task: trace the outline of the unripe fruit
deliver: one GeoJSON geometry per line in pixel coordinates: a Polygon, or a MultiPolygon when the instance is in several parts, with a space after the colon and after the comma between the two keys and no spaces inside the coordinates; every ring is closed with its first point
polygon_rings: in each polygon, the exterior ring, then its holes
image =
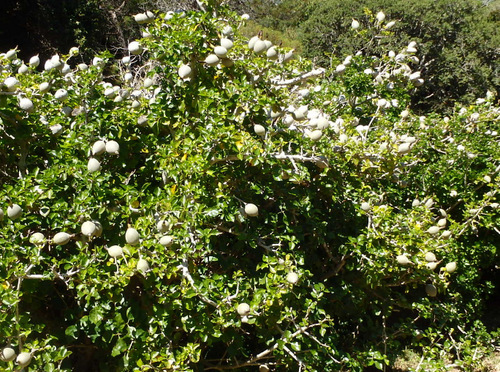
{"type": "Polygon", "coordinates": [[[219,62],[219,58],[218,56],[214,54],[211,54],[206,57],[205,62],[207,65],[212,66],[212,67],[217,65],[219,62]]]}
{"type": "Polygon", "coordinates": [[[337,74],[341,74],[345,72],[346,66],[342,64],[338,64],[340,65],[337,65],[335,71],[337,74]]]}
{"type": "Polygon", "coordinates": [[[7,214],[10,219],[14,220],[22,216],[22,208],[17,204],[13,204],[7,208],[7,214]]]}
{"type": "Polygon", "coordinates": [[[317,130],[312,131],[308,133],[309,138],[313,141],[318,141],[323,136],[323,132],[321,130],[317,129],[317,130]]]}
{"type": "Polygon", "coordinates": [[[295,284],[297,283],[299,278],[297,273],[293,272],[291,272],[287,274],[286,280],[291,284],[295,284]]]}
{"type": "Polygon", "coordinates": [[[135,228],[130,228],[132,227],[128,228],[125,235],[125,239],[128,244],[132,245],[136,245],[139,243],[140,237],[139,233],[138,232],[135,228]]]}
{"type": "Polygon", "coordinates": [[[123,250],[121,247],[117,245],[114,245],[108,248],[108,254],[113,258],[115,258],[123,255],[123,250]]]}
{"type": "Polygon", "coordinates": [[[88,162],[87,167],[88,171],[92,173],[99,171],[101,169],[101,165],[99,161],[98,160],[94,158],[90,158],[88,162]]]}
{"type": "Polygon", "coordinates": [[[13,360],[17,357],[16,356],[15,350],[9,347],[6,347],[2,349],[2,353],[1,354],[2,358],[0,358],[4,361],[8,362],[13,360]]]}
{"type": "Polygon", "coordinates": [[[81,233],[86,236],[89,237],[93,236],[95,233],[96,229],[97,229],[95,224],[91,221],[86,221],[82,224],[81,229],[81,233]]]}
{"type": "Polygon", "coordinates": [[[222,46],[217,46],[214,48],[214,52],[217,57],[221,58],[225,58],[228,52],[226,48],[222,46]]]}
{"type": "Polygon", "coordinates": [[[45,240],[45,236],[41,233],[40,232],[36,232],[31,235],[29,240],[31,244],[40,245],[44,244],[45,240]]]}
{"type": "Polygon", "coordinates": [[[250,308],[249,304],[245,303],[240,303],[237,307],[237,311],[240,316],[246,316],[250,314],[250,308]]]}
{"type": "Polygon", "coordinates": [[[256,40],[254,45],[253,48],[254,52],[258,53],[265,52],[263,51],[267,50],[267,46],[265,42],[263,40],[257,39],[259,40],[256,40]]]}
{"type": "Polygon", "coordinates": [[[116,141],[112,140],[107,142],[105,148],[107,153],[114,155],[118,155],[119,153],[119,145],[116,141]]]}
{"type": "Polygon", "coordinates": [[[23,98],[19,100],[19,107],[23,110],[29,113],[33,112],[34,110],[34,105],[32,101],[30,99],[26,98],[23,98]]]}
{"type": "Polygon", "coordinates": [[[174,238],[174,237],[169,235],[165,235],[160,238],[160,244],[164,246],[164,247],[168,247],[172,246],[174,238]]]}
{"type": "Polygon", "coordinates": [[[138,55],[142,53],[143,49],[143,48],[139,42],[135,41],[134,41],[130,43],[129,42],[128,48],[129,52],[133,55],[138,55]]]}
{"type": "Polygon", "coordinates": [[[452,273],[456,270],[457,266],[456,262],[451,262],[446,264],[445,268],[447,272],[452,273]]]}
{"type": "Polygon", "coordinates": [[[183,64],[179,67],[178,71],[178,75],[179,75],[181,79],[186,79],[190,78],[192,74],[192,70],[190,66],[188,65],[183,64]]]}
{"type": "Polygon", "coordinates": [[[94,231],[94,236],[96,237],[100,237],[102,235],[103,229],[103,228],[100,222],[96,220],[94,220],[93,223],[95,224],[96,228],[95,233],[94,231]]]}
{"type": "Polygon", "coordinates": [[[71,239],[71,235],[65,232],[59,232],[53,237],[52,242],[57,245],[63,245],[67,244],[70,240],[71,239]]]}
{"type": "Polygon", "coordinates": [[[432,226],[426,231],[430,234],[433,235],[437,234],[440,230],[441,229],[437,226],[432,226]]]}
{"type": "Polygon", "coordinates": [[[266,132],[265,128],[261,125],[257,124],[253,127],[255,133],[260,136],[264,136],[266,132]]]}
{"type": "Polygon", "coordinates": [[[246,215],[250,217],[254,217],[258,215],[259,211],[258,212],[258,208],[255,204],[249,203],[247,205],[246,203],[244,210],[246,215]]]}
{"type": "Polygon", "coordinates": [[[437,294],[437,288],[432,284],[426,284],[425,290],[428,296],[433,297],[435,297],[437,294]]]}
{"type": "Polygon", "coordinates": [[[407,265],[411,262],[410,261],[407,256],[403,255],[398,255],[397,258],[396,257],[398,263],[402,265],[407,265]]]}
{"type": "Polygon", "coordinates": [[[147,273],[150,269],[149,264],[146,260],[141,258],[141,259],[138,260],[137,266],[137,270],[143,272],[143,273],[147,273]]]}
{"type": "Polygon", "coordinates": [[[106,149],[106,144],[104,141],[100,140],[99,140],[95,142],[92,147],[92,155],[96,156],[100,155],[104,153],[106,149]]]}
{"type": "Polygon", "coordinates": [[[68,97],[68,92],[64,89],[59,89],[55,92],[54,96],[57,100],[61,101],[61,102],[66,100],[68,97]]]}
{"type": "Polygon", "coordinates": [[[230,50],[233,46],[233,41],[227,38],[222,38],[220,41],[220,45],[225,48],[227,49],[225,50],[230,50]]]}
{"type": "Polygon", "coordinates": [[[360,208],[364,211],[369,211],[370,209],[370,204],[367,202],[362,202],[360,208]]]}
{"type": "Polygon", "coordinates": [[[427,252],[425,255],[425,257],[426,261],[430,262],[434,262],[437,261],[435,254],[431,252],[427,252]]]}
{"type": "Polygon", "coordinates": [[[390,22],[386,24],[385,29],[389,29],[393,27],[394,26],[396,22],[394,21],[390,21],[390,22]]]}
{"type": "Polygon", "coordinates": [[[20,365],[21,367],[25,367],[29,365],[31,361],[32,358],[31,353],[25,352],[23,352],[19,354],[16,359],[16,363],[20,365]]]}

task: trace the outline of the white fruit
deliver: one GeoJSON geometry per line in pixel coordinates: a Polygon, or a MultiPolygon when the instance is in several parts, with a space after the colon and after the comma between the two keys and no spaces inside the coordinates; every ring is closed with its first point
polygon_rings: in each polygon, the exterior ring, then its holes
{"type": "Polygon", "coordinates": [[[283,56],[282,62],[285,63],[292,59],[294,55],[293,52],[293,50],[292,50],[288,52],[283,56]]]}
{"type": "Polygon", "coordinates": [[[105,148],[107,153],[114,155],[118,155],[119,153],[119,145],[116,141],[112,140],[107,142],[105,148]]]}
{"type": "Polygon", "coordinates": [[[23,110],[29,113],[33,111],[34,109],[34,105],[32,101],[30,99],[26,98],[23,98],[19,100],[19,107],[23,110]]]}
{"type": "Polygon", "coordinates": [[[83,71],[87,70],[88,69],[88,65],[84,63],[81,63],[77,65],[78,70],[83,71]]]}
{"type": "Polygon", "coordinates": [[[250,314],[250,308],[249,304],[245,303],[240,303],[237,307],[237,311],[240,316],[246,316],[250,314]]]}
{"type": "Polygon", "coordinates": [[[31,361],[32,358],[31,353],[26,352],[22,352],[17,356],[16,361],[21,367],[25,367],[29,365],[31,361]]]}
{"type": "Polygon", "coordinates": [[[71,239],[71,235],[65,232],[59,232],[53,237],[52,242],[57,245],[63,245],[67,244],[70,240],[71,239]]]}
{"type": "Polygon", "coordinates": [[[266,128],[259,124],[255,124],[253,128],[255,133],[260,136],[264,136],[266,132],[266,128]]]}
{"type": "Polygon", "coordinates": [[[40,62],[40,59],[38,55],[36,55],[31,57],[28,63],[29,63],[29,66],[34,67],[35,67],[39,66],[40,62]]]}
{"type": "Polygon", "coordinates": [[[354,29],[358,29],[360,27],[360,23],[357,20],[353,19],[351,25],[352,28],[354,29]]]}
{"type": "Polygon", "coordinates": [[[292,283],[290,284],[295,284],[297,283],[299,278],[297,273],[293,272],[289,272],[291,273],[288,273],[286,278],[287,282],[292,283]]]}
{"type": "Polygon", "coordinates": [[[427,252],[425,255],[425,258],[427,262],[433,262],[437,261],[435,254],[431,252],[427,252]]]}
{"type": "Polygon", "coordinates": [[[389,29],[393,27],[394,26],[396,22],[394,21],[390,21],[390,22],[386,24],[385,29],[389,29]]]}
{"type": "Polygon", "coordinates": [[[179,67],[178,72],[178,74],[181,79],[186,79],[190,78],[192,74],[192,70],[190,66],[185,64],[183,64],[179,67]]]}
{"type": "Polygon", "coordinates": [[[160,244],[164,246],[164,247],[168,247],[172,246],[174,239],[174,237],[169,235],[165,235],[160,238],[160,244]]]}
{"type": "Polygon", "coordinates": [[[61,102],[66,100],[68,97],[68,92],[64,89],[59,89],[55,92],[54,96],[57,100],[61,101],[61,102]]]}
{"type": "Polygon", "coordinates": [[[108,254],[113,258],[115,258],[123,255],[123,248],[117,245],[114,245],[108,248],[108,254]]]}
{"type": "Polygon", "coordinates": [[[338,64],[340,65],[337,65],[335,71],[337,74],[341,74],[345,71],[346,67],[346,66],[342,64],[338,64]]]}
{"type": "Polygon", "coordinates": [[[426,284],[425,290],[428,296],[433,297],[435,297],[437,294],[437,288],[432,284],[426,284]]]}
{"type": "Polygon", "coordinates": [[[406,255],[398,255],[396,258],[398,263],[402,265],[407,265],[411,262],[410,261],[406,255]]]}
{"type": "Polygon", "coordinates": [[[378,22],[383,22],[385,19],[385,14],[381,11],[377,13],[376,18],[378,22]]]}
{"type": "Polygon", "coordinates": [[[430,234],[433,235],[437,234],[440,230],[441,229],[437,226],[432,226],[426,231],[430,234]]]}
{"type": "Polygon", "coordinates": [[[225,50],[230,50],[233,46],[233,41],[227,38],[222,38],[220,41],[220,45],[225,48],[227,49],[225,50]]]}
{"type": "Polygon", "coordinates": [[[250,217],[254,217],[258,215],[259,211],[257,206],[256,205],[252,203],[248,203],[247,205],[246,203],[244,210],[246,215],[250,217]]]}
{"type": "Polygon", "coordinates": [[[257,40],[259,40],[259,37],[257,36],[255,36],[251,38],[248,43],[248,48],[253,50],[254,47],[257,40]]]}
{"type": "Polygon", "coordinates": [[[9,347],[6,347],[2,349],[2,353],[1,354],[2,358],[0,358],[4,361],[8,362],[13,360],[17,357],[16,356],[15,350],[9,347]]]}
{"type": "Polygon", "coordinates": [[[442,218],[438,220],[437,225],[439,227],[445,227],[447,223],[447,222],[446,218],[442,218]]]}
{"type": "Polygon", "coordinates": [[[138,232],[135,228],[130,228],[132,227],[128,228],[125,234],[125,239],[128,244],[132,245],[136,245],[139,243],[140,237],[139,233],[138,232]]]}
{"type": "Polygon", "coordinates": [[[133,55],[138,55],[142,53],[143,49],[143,48],[140,43],[136,41],[131,41],[133,42],[129,43],[128,48],[129,52],[133,55]]]}
{"type": "Polygon", "coordinates": [[[257,40],[256,40],[254,45],[253,48],[254,52],[258,53],[265,52],[263,51],[267,50],[267,45],[263,40],[259,39],[257,40]]]}
{"type": "Polygon", "coordinates": [[[266,53],[267,58],[274,60],[278,58],[278,53],[275,47],[272,47],[268,49],[266,53]]]}
{"type": "Polygon", "coordinates": [[[159,220],[157,224],[157,228],[160,233],[164,233],[168,231],[170,227],[168,222],[164,220],[159,220]]]}
{"type": "Polygon", "coordinates": [[[370,210],[370,204],[367,202],[363,202],[360,207],[363,211],[367,211],[370,210]]]}
{"type": "Polygon", "coordinates": [[[14,220],[22,216],[22,208],[17,204],[13,204],[7,208],[7,214],[10,219],[14,220]]]}
{"type": "Polygon", "coordinates": [[[452,234],[451,231],[447,230],[445,230],[441,235],[442,238],[446,239],[450,238],[452,234]]]}
{"type": "Polygon", "coordinates": [[[143,85],[146,89],[151,87],[154,83],[154,80],[151,78],[146,78],[144,81],[143,85]]]}
{"type": "Polygon", "coordinates": [[[39,89],[40,93],[44,93],[48,91],[50,88],[50,83],[46,82],[44,82],[39,85],[39,89]]]}
{"type": "Polygon", "coordinates": [[[212,66],[212,67],[217,65],[219,62],[219,58],[218,56],[214,54],[211,54],[206,57],[205,62],[207,65],[212,66]]]}
{"type": "Polygon", "coordinates": [[[435,270],[437,266],[437,262],[428,262],[426,265],[427,268],[431,270],[435,270]]]}
{"type": "Polygon", "coordinates": [[[99,161],[98,160],[94,158],[90,158],[88,162],[87,167],[88,171],[92,173],[95,172],[99,171],[101,169],[101,165],[99,161]]]}
{"type": "Polygon", "coordinates": [[[138,260],[137,266],[137,270],[144,272],[142,273],[147,273],[150,269],[149,264],[146,260],[141,258],[141,259],[138,260]]]}
{"type": "Polygon", "coordinates": [[[214,53],[217,57],[221,58],[225,58],[227,54],[228,50],[225,47],[221,46],[216,46],[214,49],[214,53]]]}
{"type": "Polygon", "coordinates": [[[403,143],[398,146],[398,154],[406,154],[410,152],[411,150],[411,144],[409,143],[403,143]]]}
{"type": "Polygon", "coordinates": [[[223,28],[222,33],[225,36],[229,36],[233,34],[233,30],[231,26],[228,25],[223,28]]]}
{"type": "Polygon", "coordinates": [[[16,90],[20,83],[15,77],[9,77],[5,79],[4,84],[8,91],[12,92],[16,90]]]}
{"type": "Polygon", "coordinates": [[[105,152],[106,148],[106,144],[104,141],[100,140],[99,140],[95,142],[92,147],[92,154],[93,156],[97,156],[102,154],[105,152]]]}
{"type": "Polygon", "coordinates": [[[447,263],[445,267],[447,272],[452,273],[456,270],[457,266],[456,262],[451,262],[447,263]]]}
{"type": "Polygon", "coordinates": [[[134,16],[134,20],[139,24],[144,24],[149,22],[150,20],[148,16],[144,13],[140,13],[135,15],[134,16]]]}
{"type": "Polygon", "coordinates": [[[55,134],[56,136],[60,134],[63,128],[62,129],[62,125],[58,124],[56,124],[54,125],[49,127],[49,128],[54,136],[55,134]]]}
{"type": "Polygon", "coordinates": [[[321,130],[317,129],[317,130],[312,131],[308,133],[309,138],[313,141],[318,141],[323,136],[323,132],[321,130]]]}
{"type": "Polygon", "coordinates": [[[31,244],[40,245],[44,244],[45,240],[45,235],[39,232],[36,232],[31,235],[29,240],[31,244]]]}
{"type": "Polygon", "coordinates": [[[95,224],[91,221],[86,221],[82,224],[81,229],[81,233],[86,236],[89,237],[93,236],[95,234],[96,230],[97,229],[95,224]]]}

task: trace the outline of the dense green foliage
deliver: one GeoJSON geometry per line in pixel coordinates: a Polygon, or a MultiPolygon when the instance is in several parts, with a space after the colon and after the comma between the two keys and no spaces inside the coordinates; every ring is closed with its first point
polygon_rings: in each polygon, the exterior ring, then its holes
{"type": "MultiPolygon", "coordinates": [[[[153,15],[141,27],[146,37],[128,45],[130,59],[116,59],[108,52],[95,57],[91,65],[77,64],[78,50],[51,58],[40,71],[17,58],[15,50],[0,55],[0,302],[0,345],[33,356],[25,371],[143,371],[262,370],[291,371],[386,370],[405,349],[421,354],[420,368],[448,371],[450,363],[466,370],[481,367],[481,360],[498,342],[498,332],[486,329],[480,320],[487,298],[493,293],[499,255],[500,111],[493,92],[465,107],[456,106],[447,118],[437,113],[418,116],[408,107],[419,78],[414,77],[416,53],[396,49],[399,57],[335,56],[332,68],[322,70],[306,59],[289,59],[288,50],[253,37],[251,49],[240,31],[246,20],[218,5],[202,2],[204,10],[153,15]]],[[[7,361],[4,353],[0,368],[13,372],[21,362],[7,361]]],[[[376,25],[367,32],[391,38],[376,25]]]]}

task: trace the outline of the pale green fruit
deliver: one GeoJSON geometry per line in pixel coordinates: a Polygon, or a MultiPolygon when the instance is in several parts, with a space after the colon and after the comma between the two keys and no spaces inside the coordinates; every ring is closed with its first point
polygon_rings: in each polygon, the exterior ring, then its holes
{"type": "Polygon", "coordinates": [[[437,261],[435,254],[431,252],[427,252],[425,255],[425,257],[426,261],[430,262],[434,262],[437,261]]]}
{"type": "Polygon", "coordinates": [[[106,144],[104,141],[100,140],[99,140],[95,142],[92,147],[92,155],[96,156],[100,155],[104,153],[106,149],[106,144]]]}
{"type": "Polygon", "coordinates": [[[360,208],[364,211],[369,211],[371,207],[369,203],[367,202],[362,202],[360,208]]]}
{"type": "Polygon", "coordinates": [[[339,64],[338,66],[337,64],[335,71],[337,74],[341,74],[345,72],[346,66],[343,64],[339,64]]]}
{"type": "Polygon", "coordinates": [[[30,99],[26,98],[21,98],[19,101],[19,107],[23,110],[29,113],[33,112],[34,110],[34,105],[32,101],[30,99]]]}
{"type": "Polygon", "coordinates": [[[246,215],[250,217],[254,217],[258,215],[259,211],[257,206],[256,205],[252,203],[248,203],[247,205],[246,203],[244,210],[246,215]]]}
{"type": "Polygon", "coordinates": [[[317,119],[316,127],[317,129],[322,130],[326,129],[330,126],[330,122],[325,117],[321,117],[317,119]]]}
{"type": "Polygon", "coordinates": [[[239,303],[237,307],[237,311],[240,316],[246,316],[250,314],[250,308],[249,304],[245,303],[239,303]]]}
{"type": "Polygon", "coordinates": [[[62,125],[58,124],[56,124],[49,127],[53,135],[57,136],[61,133],[63,128],[62,125]]]}
{"type": "Polygon", "coordinates": [[[181,79],[186,79],[190,78],[192,74],[192,70],[190,66],[185,64],[183,64],[179,67],[178,72],[178,74],[181,79]]]}
{"type": "Polygon", "coordinates": [[[59,89],[55,92],[54,97],[59,101],[64,101],[68,99],[68,92],[64,89],[59,89]]]}
{"type": "Polygon", "coordinates": [[[219,62],[219,58],[218,56],[214,54],[211,54],[206,57],[205,62],[207,65],[212,66],[212,67],[217,65],[219,62]]]}
{"type": "Polygon", "coordinates": [[[447,263],[445,267],[447,272],[452,273],[457,269],[457,265],[456,262],[451,262],[447,263]]]}
{"type": "Polygon", "coordinates": [[[385,25],[385,29],[389,29],[393,27],[394,26],[396,22],[395,21],[391,21],[389,22],[385,25]]]}
{"type": "Polygon", "coordinates": [[[255,124],[253,128],[255,133],[260,136],[264,136],[266,132],[265,128],[261,125],[259,124],[255,124]]]}
{"type": "Polygon", "coordinates": [[[140,107],[141,105],[141,103],[139,101],[135,100],[134,100],[131,105],[132,108],[135,109],[140,107]]]}
{"type": "Polygon", "coordinates": [[[165,235],[160,238],[160,244],[164,246],[164,247],[168,247],[172,246],[174,239],[174,237],[169,235],[165,235]]]}
{"type": "Polygon", "coordinates": [[[101,169],[101,165],[99,161],[98,160],[94,158],[90,158],[88,162],[87,167],[88,171],[92,173],[99,171],[101,169]]]}
{"type": "Polygon", "coordinates": [[[16,359],[17,364],[21,366],[21,367],[25,367],[29,365],[31,361],[32,357],[31,353],[25,352],[23,352],[19,354],[16,359]]]}
{"type": "Polygon", "coordinates": [[[105,149],[107,153],[114,155],[118,155],[119,153],[120,146],[119,145],[116,141],[112,140],[106,143],[105,149]]]}
{"type": "Polygon", "coordinates": [[[412,203],[412,207],[418,207],[420,204],[420,200],[418,199],[414,199],[412,203]]]}
{"type": "Polygon", "coordinates": [[[8,362],[13,360],[16,358],[16,354],[14,349],[10,347],[6,347],[2,349],[2,354],[1,352],[2,360],[5,360],[3,361],[8,362]]]}
{"type": "Polygon", "coordinates": [[[407,265],[411,262],[410,261],[406,255],[398,255],[396,258],[398,263],[402,265],[407,265]]]}
{"type": "Polygon", "coordinates": [[[230,50],[233,46],[233,41],[227,38],[222,38],[220,41],[220,45],[225,48],[227,49],[225,50],[230,50]]]}
{"type": "Polygon", "coordinates": [[[108,254],[113,258],[115,258],[123,255],[123,248],[117,245],[114,245],[108,248],[108,254]]]}
{"type": "Polygon", "coordinates": [[[253,47],[253,51],[257,53],[259,53],[263,52],[267,50],[267,45],[263,40],[259,39],[257,40],[256,40],[254,45],[253,47]]]}
{"type": "Polygon", "coordinates": [[[322,138],[323,134],[323,132],[321,130],[317,129],[308,133],[309,138],[313,141],[317,141],[322,138]]]}
{"type": "Polygon", "coordinates": [[[22,213],[23,212],[21,207],[17,204],[13,204],[7,207],[7,214],[10,219],[14,220],[20,217],[21,217],[22,213]]]}
{"type": "Polygon", "coordinates": [[[31,243],[37,245],[43,245],[45,242],[45,235],[39,232],[36,232],[31,235],[29,240],[30,242],[31,243]]]}
{"type": "Polygon", "coordinates": [[[428,296],[433,297],[435,297],[437,294],[437,288],[432,284],[426,284],[425,290],[428,296]]]}
{"type": "Polygon", "coordinates": [[[5,57],[10,60],[12,61],[16,59],[17,57],[17,51],[16,49],[12,49],[5,53],[5,57]]]}
{"type": "Polygon", "coordinates": [[[138,232],[135,228],[129,227],[126,232],[125,235],[125,239],[128,244],[132,245],[136,245],[139,243],[140,237],[139,233],[138,232]]]}
{"type": "Polygon", "coordinates": [[[437,234],[440,230],[441,229],[437,226],[432,226],[426,231],[430,234],[433,235],[437,234]]]}
{"type": "Polygon", "coordinates": [[[81,63],[77,65],[78,70],[83,71],[87,70],[88,69],[88,65],[84,63],[81,63]]]}
{"type": "Polygon", "coordinates": [[[129,52],[133,55],[138,55],[142,53],[143,52],[143,48],[141,44],[137,41],[131,41],[133,42],[129,43],[128,48],[129,52]]]}
{"type": "Polygon", "coordinates": [[[82,224],[81,229],[81,233],[86,236],[89,237],[93,236],[95,233],[96,229],[97,229],[95,224],[91,221],[86,221],[82,224]]]}
{"type": "Polygon", "coordinates": [[[216,46],[214,49],[214,53],[217,57],[221,58],[225,58],[227,54],[228,50],[225,47],[221,46],[216,46]]]}
{"type": "Polygon", "coordinates": [[[403,110],[400,114],[400,115],[402,119],[406,119],[409,115],[409,111],[407,110],[403,110]]]}
{"type": "Polygon", "coordinates": [[[67,244],[70,240],[71,239],[71,235],[65,232],[59,232],[53,237],[52,242],[57,245],[63,245],[67,244]]]}
{"type": "Polygon", "coordinates": [[[293,272],[291,272],[287,274],[286,280],[291,284],[295,284],[297,283],[299,278],[297,273],[293,272]]]}
{"type": "Polygon", "coordinates": [[[145,261],[147,260],[141,258],[141,259],[138,260],[137,266],[137,270],[143,272],[143,273],[147,273],[150,269],[148,261],[145,261]]]}

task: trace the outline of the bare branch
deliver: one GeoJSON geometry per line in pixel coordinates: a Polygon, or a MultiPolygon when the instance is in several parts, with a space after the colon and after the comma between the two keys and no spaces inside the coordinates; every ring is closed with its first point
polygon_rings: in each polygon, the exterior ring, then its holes
{"type": "Polygon", "coordinates": [[[317,77],[322,75],[325,73],[325,69],[321,68],[320,68],[303,74],[297,77],[291,79],[281,80],[274,78],[276,79],[271,79],[271,83],[275,85],[281,86],[285,86],[297,84],[301,83],[306,80],[308,79],[317,77]]]}

